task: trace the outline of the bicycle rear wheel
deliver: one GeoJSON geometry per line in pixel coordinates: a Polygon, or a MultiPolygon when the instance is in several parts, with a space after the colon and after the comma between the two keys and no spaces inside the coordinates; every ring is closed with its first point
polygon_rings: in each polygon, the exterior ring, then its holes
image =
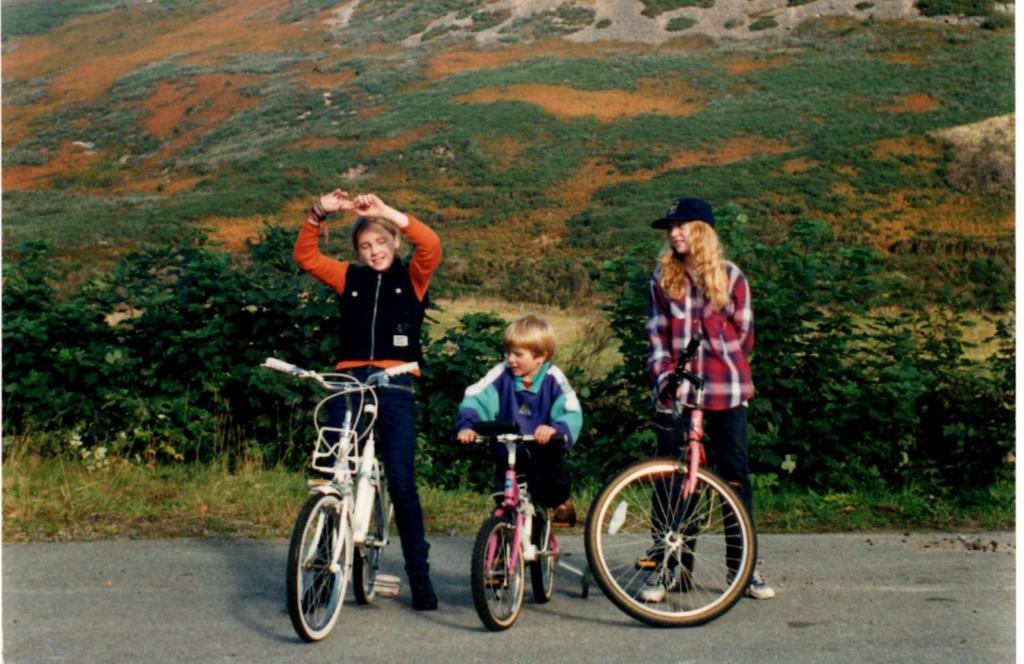
{"type": "Polygon", "coordinates": [[[742,596],[754,566],[754,534],[749,516],[735,492],[725,481],[706,469],[699,469],[695,492],[685,499],[682,489],[687,473],[686,465],[675,459],[654,459],[635,464],[610,480],[592,505],[586,526],[585,551],[597,582],[609,599],[628,615],[655,626],[671,627],[700,625],[721,616],[742,596]]]}
{"type": "Polygon", "coordinates": [[[533,597],[535,603],[541,604],[546,603],[553,597],[555,582],[555,572],[558,558],[557,554],[551,552],[553,548],[554,539],[551,534],[549,518],[540,517],[535,519],[532,537],[538,550],[538,557],[529,564],[533,597]],[[548,553],[541,553],[541,549],[547,549],[548,553]]]}
{"type": "Polygon", "coordinates": [[[372,601],[375,595],[375,586],[381,563],[384,546],[387,542],[391,513],[390,501],[386,490],[380,482],[376,487],[374,502],[367,534],[367,540],[356,552],[353,563],[353,590],[357,604],[366,604],[372,601]]]}
{"type": "Polygon", "coordinates": [[[336,623],[343,601],[352,566],[353,544],[346,505],[337,495],[319,494],[310,497],[300,512],[291,537],[287,567],[287,606],[292,623],[299,636],[306,641],[317,641],[326,637],[336,623]]]}
{"type": "Polygon", "coordinates": [[[471,585],[475,608],[484,625],[494,632],[512,627],[520,612],[524,600],[525,580],[523,557],[513,547],[515,525],[504,518],[492,516],[485,521],[478,533],[474,545],[471,573],[471,585]],[[514,552],[517,561],[515,565],[510,565],[514,552]]]}

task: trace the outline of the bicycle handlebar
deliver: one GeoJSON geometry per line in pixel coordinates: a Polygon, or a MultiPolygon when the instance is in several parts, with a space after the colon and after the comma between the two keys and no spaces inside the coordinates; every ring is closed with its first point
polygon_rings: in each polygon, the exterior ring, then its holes
{"type": "MultiPolygon", "coordinates": [[[[325,376],[315,371],[307,370],[277,358],[267,357],[260,366],[301,378],[308,378],[314,380],[326,389],[337,389],[337,386],[328,381],[325,376]]],[[[366,384],[369,385],[380,382],[382,376],[391,377],[413,372],[419,369],[418,362],[413,361],[392,367],[385,368],[367,378],[366,384]]]]}
{"type": "MultiPolygon", "coordinates": [[[[525,443],[536,442],[535,437],[530,434],[510,433],[487,435],[478,433],[472,444],[501,443],[525,443]]],[[[568,438],[563,434],[558,433],[552,435],[548,444],[553,443],[563,444],[568,438]]]]}
{"type": "Polygon", "coordinates": [[[685,350],[678,360],[675,370],[668,377],[659,393],[658,400],[663,401],[673,398],[679,386],[683,380],[691,381],[699,390],[703,388],[704,382],[703,378],[687,370],[685,365],[696,355],[702,340],[702,334],[698,331],[691,338],[685,350]]]}

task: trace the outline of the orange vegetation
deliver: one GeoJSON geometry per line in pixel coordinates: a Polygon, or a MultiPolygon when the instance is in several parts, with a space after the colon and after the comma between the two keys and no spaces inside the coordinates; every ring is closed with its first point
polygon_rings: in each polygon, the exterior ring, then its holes
{"type": "Polygon", "coordinates": [[[200,225],[207,227],[211,227],[215,230],[210,236],[211,240],[220,244],[222,249],[231,252],[237,252],[243,250],[247,240],[256,241],[267,219],[261,216],[233,218],[213,217],[204,219],[200,225]]]}
{"type": "MultiPolygon", "coordinates": [[[[198,18],[181,13],[165,13],[155,4],[138,5],[133,8],[77,17],[44,35],[12,39],[4,48],[4,78],[10,80],[25,80],[41,76],[52,76],[48,101],[23,111],[18,129],[34,117],[66,103],[94,100],[107,91],[118,79],[151,63],[176,57],[188,58],[189,54],[202,53],[202,62],[234,56],[241,52],[256,53],[278,50],[281,43],[292,43],[298,49],[307,38],[299,24],[280,24],[271,20],[281,7],[277,0],[232,0],[221,4],[221,8],[198,18]]],[[[5,140],[10,140],[11,134],[5,130],[5,140]]]]}
{"type": "Polygon", "coordinates": [[[547,39],[536,42],[504,46],[482,50],[463,46],[439,52],[428,63],[425,73],[426,80],[435,80],[465,71],[496,68],[539,57],[551,57],[575,59],[586,58],[610,58],[625,51],[649,54],[652,50],[665,51],[691,51],[707,46],[710,42],[705,37],[695,38],[688,37],[669,41],[656,48],[646,44],[632,44],[601,40],[584,43],[577,43],[558,38],[547,39]]]}
{"type": "Polygon", "coordinates": [[[193,123],[215,124],[239,110],[255,106],[258,100],[253,97],[243,97],[236,93],[236,88],[256,81],[256,77],[250,76],[243,77],[217,73],[213,74],[200,74],[190,78],[171,82],[160,80],[153,95],[139,106],[149,114],[143,122],[143,128],[157,139],[171,135],[185,119],[190,110],[196,108],[201,109],[187,118],[193,123]]]}
{"type": "Polygon", "coordinates": [[[891,53],[883,56],[884,60],[892,64],[911,66],[925,66],[927,63],[921,54],[910,52],[904,52],[900,53],[891,53]]]}
{"type": "Polygon", "coordinates": [[[330,73],[308,69],[308,64],[295,74],[295,78],[301,81],[311,88],[315,89],[328,90],[345,85],[353,81],[356,77],[355,71],[347,69],[330,73]]]}
{"type": "Polygon", "coordinates": [[[733,56],[726,59],[725,64],[726,71],[731,75],[738,76],[763,69],[784,66],[792,62],[792,57],[785,55],[776,55],[765,58],[756,58],[748,56],[733,56]]]}
{"type": "Polygon", "coordinates": [[[628,180],[646,180],[668,171],[704,165],[722,166],[762,155],[781,154],[792,151],[793,147],[784,142],[758,137],[748,136],[720,141],[711,148],[703,150],[674,152],[663,166],[656,169],[644,169],[625,174],[619,173],[612,164],[600,158],[589,159],[568,181],[572,186],[560,185],[545,193],[553,198],[566,201],[575,205],[588,204],[594,193],[607,186],[628,180]]]}
{"type": "Polygon", "coordinates": [[[942,156],[942,147],[922,136],[908,136],[896,138],[884,139],[876,142],[874,154],[875,158],[884,158],[890,156],[917,156],[931,158],[936,158],[942,156]]]}
{"type": "Polygon", "coordinates": [[[435,80],[468,70],[498,68],[524,60],[543,56],[580,57],[579,52],[583,47],[558,38],[527,44],[523,44],[496,49],[480,51],[470,48],[460,48],[440,52],[431,59],[425,71],[425,79],[435,80]]]}
{"type": "Polygon", "coordinates": [[[211,217],[204,219],[201,226],[214,228],[210,236],[213,241],[220,243],[223,251],[236,252],[243,250],[247,240],[257,241],[263,228],[268,224],[294,227],[297,231],[305,217],[306,212],[314,200],[303,198],[293,200],[286,204],[278,214],[273,216],[259,215],[243,217],[211,217]]]}
{"type": "Polygon", "coordinates": [[[300,151],[310,151],[344,146],[349,142],[333,137],[307,137],[291,143],[288,147],[293,150],[300,151]]]}
{"type": "Polygon", "coordinates": [[[57,154],[45,164],[37,166],[18,165],[5,167],[2,171],[2,186],[5,191],[10,191],[28,189],[42,189],[47,188],[49,179],[55,176],[68,174],[81,170],[104,156],[101,152],[74,145],[72,141],[63,141],[57,154]]]}
{"type": "Polygon", "coordinates": [[[1014,220],[1012,212],[994,223],[990,214],[980,209],[979,202],[964,195],[943,192],[938,199],[923,207],[918,200],[922,192],[915,190],[894,192],[882,198],[871,196],[867,197],[881,203],[879,207],[865,210],[864,217],[875,224],[877,235],[873,243],[879,250],[891,246],[893,242],[911,237],[924,230],[951,232],[972,237],[991,237],[1014,229],[1014,220]]]}
{"type": "Polygon", "coordinates": [[[174,179],[168,176],[137,180],[118,186],[112,191],[112,195],[121,195],[127,192],[141,192],[169,196],[190,189],[198,183],[202,178],[198,177],[178,177],[174,179]]]}
{"type": "Polygon", "coordinates": [[[879,105],[876,110],[884,112],[897,113],[921,113],[935,110],[941,106],[939,101],[924,93],[914,93],[906,95],[901,95],[897,97],[897,102],[892,104],[879,105]]]}
{"type": "Polygon", "coordinates": [[[609,122],[624,117],[632,117],[644,114],[656,114],[678,116],[688,116],[703,107],[703,94],[691,88],[679,79],[644,79],[637,81],[637,91],[614,90],[587,91],[561,86],[534,84],[522,84],[499,88],[484,88],[452,99],[459,103],[489,103],[502,100],[516,100],[538,105],[548,112],[561,117],[595,116],[600,121],[609,122]]]}
{"type": "Polygon", "coordinates": [[[820,162],[816,160],[802,157],[798,157],[787,161],[782,164],[783,171],[790,175],[813,169],[820,165],[820,162]]]}
{"type": "Polygon", "coordinates": [[[150,113],[143,123],[146,130],[155,137],[163,138],[178,132],[149,163],[156,164],[170,156],[199,137],[216,129],[223,120],[240,111],[256,106],[259,100],[255,97],[238,95],[235,88],[253,81],[255,77],[234,77],[223,74],[201,74],[186,80],[172,82],[160,81],[154,94],[140,107],[150,113]]]}
{"type": "Polygon", "coordinates": [[[366,141],[361,151],[363,155],[370,156],[400,150],[436,133],[444,125],[435,122],[422,125],[412,128],[394,136],[370,139],[366,141]]]}

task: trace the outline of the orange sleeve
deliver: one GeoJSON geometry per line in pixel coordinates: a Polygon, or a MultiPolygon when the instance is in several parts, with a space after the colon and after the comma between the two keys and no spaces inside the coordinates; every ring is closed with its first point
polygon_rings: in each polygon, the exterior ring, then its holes
{"type": "Polygon", "coordinates": [[[439,236],[424,223],[407,213],[409,224],[403,231],[415,248],[409,267],[409,273],[417,298],[423,301],[433,274],[440,264],[442,256],[441,243],[439,236]]]}
{"type": "Polygon", "coordinates": [[[302,269],[326,284],[338,293],[343,294],[349,262],[336,260],[321,253],[318,240],[319,226],[310,213],[299,231],[293,251],[293,258],[302,269]]]}

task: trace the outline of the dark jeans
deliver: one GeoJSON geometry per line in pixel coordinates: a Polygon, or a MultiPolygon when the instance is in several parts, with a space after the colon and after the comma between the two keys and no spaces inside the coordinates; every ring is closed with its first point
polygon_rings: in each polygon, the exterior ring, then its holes
{"type": "MultiPolygon", "coordinates": [[[[410,375],[391,378],[388,385],[377,387],[378,401],[378,414],[376,422],[376,454],[384,465],[390,497],[394,506],[395,518],[401,541],[406,573],[411,576],[429,573],[428,555],[429,545],[425,539],[423,512],[415,481],[415,459],[417,406],[410,375]]],[[[338,398],[328,402],[328,426],[341,426],[346,410],[346,400],[338,398]]],[[[345,371],[361,380],[380,370],[370,367],[362,367],[345,371]]]]}
{"type": "MultiPolygon", "coordinates": [[[[704,411],[704,428],[708,442],[705,446],[709,464],[721,478],[733,486],[746,509],[754,528],[753,498],[749,475],[749,444],[747,430],[747,407],[738,407],[722,411],[704,411]]],[[[677,419],[669,413],[659,412],[655,414],[654,425],[656,435],[658,456],[678,456],[687,440],[686,436],[689,430],[689,416],[691,411],[687,410],[677,419]]],[[[757,554],[756,529],[753,545],[755,558],[757,554]]]]}
{"type": "MultiPolygon", "coordinates": [[[[516,475],[525,475],[531,498],[535,504],[544,507],[557,507],[569,499],[571,487],[571,479],[565,463],[565,451],[560,444],[554,443],[543,445],[531,443],[527,445],[519,444],[517,448],[516,461],[516,475]]],[[[504,479],[507,468],[507,448],[503,445],[491,445],[491,454],[495,461],[495,491],[502,492],[504,488],[504,479]]]]}

